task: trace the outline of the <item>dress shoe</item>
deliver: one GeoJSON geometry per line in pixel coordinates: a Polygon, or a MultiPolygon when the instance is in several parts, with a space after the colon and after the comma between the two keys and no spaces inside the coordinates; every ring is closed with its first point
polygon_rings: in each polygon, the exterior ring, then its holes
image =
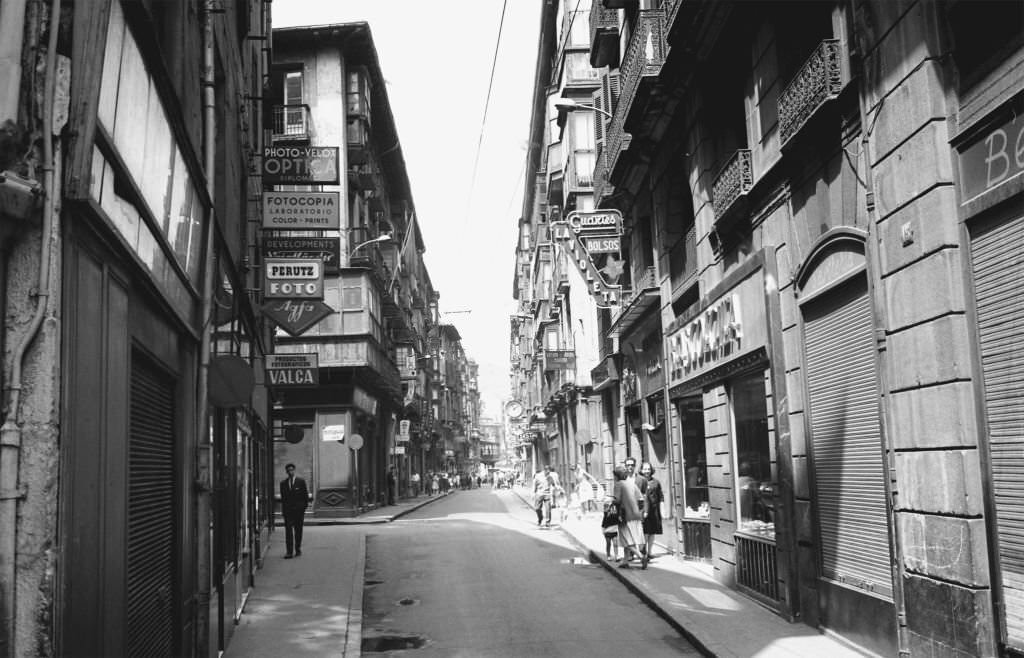
{"type": "Polygon", "coordinates": [[[295,552],[295,556],[297,557],[302,555],[302,551],[297,549],[295,552]]]}
{"type": "Polygon", "coordinates": [[[294,556],[290,553],[289,553],[284,556],[284,559],[292,559],[294,556]]]}

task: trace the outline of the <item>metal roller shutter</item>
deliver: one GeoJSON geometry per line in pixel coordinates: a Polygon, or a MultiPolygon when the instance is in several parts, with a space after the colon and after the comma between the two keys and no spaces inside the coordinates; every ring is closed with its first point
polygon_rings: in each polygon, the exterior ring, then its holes
{"type": "Polygon", "coordinates": [[[861,276],[829,294],[827,300],[809,303],[805,308],[806,378],[808,383],[811,438],[821,541],[822,573],[826,578],[868,591],[891,600],[893,591],[878,400],[877,377],[874,354],[873,326],[865,279],[861,276]]]}
{"type": "Polygon", "coordinates": [[[127,588],[127,646],[129,656],[169,656],[173,654],[175,584],[174,553],[175,549],[174,474],[174,383],[136,355],[132,363],[130,417],[127,588]]]}
{"type": "Polygon", "coordinates": [[[984,382],[988,445],[990,455],[996,520],[998,527],[998,554],[1004,603],[1007,644],[1024,649],[1024,296],[1021,291],[1024,280],[1024,216],[987,230],[972,239],[972,259],[977,309],[979,343],[984,382]]]}

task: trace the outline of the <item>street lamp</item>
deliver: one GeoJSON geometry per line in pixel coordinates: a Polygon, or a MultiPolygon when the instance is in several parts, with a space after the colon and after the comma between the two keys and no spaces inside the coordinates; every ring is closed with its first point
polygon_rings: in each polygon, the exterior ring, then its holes
{"type": "Polygon", "coordinates": [[[378,236],[372,239],[362,242],[352,249],[349,253],[350,258],[354,255],[356,251],[365,246],[370,244],[390,241],[393,237],[389,234],[385,233],[378,236]]]}
{"type": "Polygon", "coordinates": [[[555,102],[554,107],[560,112],[572,112],[580,110],[591,110],[601,114],[609,119],[613,118],[612,114],[596,106],[578,103],[572,99],[567,98],[555,102]]]}

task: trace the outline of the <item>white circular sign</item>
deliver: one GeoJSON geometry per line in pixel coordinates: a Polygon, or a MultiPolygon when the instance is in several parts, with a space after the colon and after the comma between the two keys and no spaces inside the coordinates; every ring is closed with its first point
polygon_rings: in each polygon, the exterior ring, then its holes
{"type": "Polygon", "coordinates": [[[352,434],[348,440],[348,444],[351,450],[359,450],[363,445],[364,441],[363,437],[359,434],[352,434]]]}

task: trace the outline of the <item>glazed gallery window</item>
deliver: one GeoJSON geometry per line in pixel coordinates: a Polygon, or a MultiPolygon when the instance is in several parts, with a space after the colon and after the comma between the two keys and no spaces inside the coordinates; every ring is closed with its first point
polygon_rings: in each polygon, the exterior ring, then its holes
{"type": "Polygon", "coordinates": [[[739,508],[738,530],[774,539],[774,462],[769,425],[767,396],[764,373],[761,372],[733,381],[729,388],[733,419],[737,497],[739,508]]]}

